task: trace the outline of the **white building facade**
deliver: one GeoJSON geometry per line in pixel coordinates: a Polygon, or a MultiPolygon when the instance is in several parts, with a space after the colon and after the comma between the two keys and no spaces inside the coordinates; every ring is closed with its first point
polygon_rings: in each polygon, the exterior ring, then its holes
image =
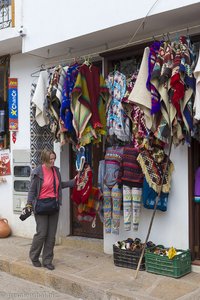
{"type": "MultiPolygon", "coordinates": [[[[130,0],[124,2],[117,0],[95,2],[91,0],[81,1],[70,1],[60,0],[56,2],[45,0],[36,1],[15,0],[14,7],[14,12],[15,21],[12,27],[0,30],[0,56],[10,55],[10,64],[9,77],[18,79],[18,115],[19,129],[16,135],[16,140],[14,144],[11,134],[9,148],[11,160],[11,175],[5,176],[6,182],[0,183],[0,216],[8,219],[14,235],[31,238],[35,231],[35,222],[32,216],[22,223],[19,219],[19,212],[14,211],[13,206],[14,197],[13,184],[14,177],[13,170],[13,154],[15,150],[23,150],[30,151],[30,96],[32,83],[37,81],[36,77],[31,76],[35,71],[39,71],[42,65],[46,68],[63,63],[69,64],[74,58],[88,56],[101,60],[104,67],[103,58],[98,54],[109,50],[117,51],[123,48],[142,44],[168,33],[172,37],[183,34],[200,35],[200,2],[189,0],[176,1],[172,0],[166,1],[142,0],[136,3],[130,0]]],[[[188,145],[182,145],[172,149],[171,158],[174,164],[175,169],[173,173],[171,190],[169,198],[168,209],[166,213],[156,212],[149,239],[153,242],[182,249],[190,248],[190,221],[189,172],[188,145]]],[[[139,230],[135,232],[125,232],[121,224],[119,236],[104,233],[103,237],[104,243],[104,251],[112,254],[112,244],[119,240],[138,237],[144,241],[146,237],[152,215],[152,210],[142,209],[139,230]]],[[[63,205],[60,215],[58,237],[63,237],[71,234],[70,197],[66,189],[63,193],[63,205]]],[[[70,179],[69,145],[62,146],[55,142],[54,147],[58,157],[56,164],[61,170],[62,178],[70,179]]],[[[25,203],[23,199],[21,206],[25,203]]]]}

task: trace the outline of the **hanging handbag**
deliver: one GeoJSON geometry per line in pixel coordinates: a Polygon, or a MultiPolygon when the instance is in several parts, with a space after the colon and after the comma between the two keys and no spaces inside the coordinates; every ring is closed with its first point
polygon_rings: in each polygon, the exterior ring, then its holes
{"type": "MultiPolygon", "coordinates": [[[[51,198],[37,199],[36,205],[35,208],[35,214],[40,215],[50,215],[54,214],[59,211],[59,203],[55,196],[51,198]]],[[[56,196],[56,183],[55,176],[53,168],[52,167],[53,176],[53,180],[54,192],[56,196]]]]}

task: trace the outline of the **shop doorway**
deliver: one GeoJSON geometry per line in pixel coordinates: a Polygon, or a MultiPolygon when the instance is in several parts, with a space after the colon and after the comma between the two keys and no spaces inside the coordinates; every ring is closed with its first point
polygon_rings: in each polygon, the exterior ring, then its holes
{"type": "MultiPolygon", "coordinates": [[[[70,229],[71,235],[84,237],[93,238],[103,239],[103,224],[98,214],[97,213],[96,221],[96,225],[97,226],[93,227],[91,222],[80,222],[77,218],[77,208],[75,204],[71,201],[69,202],[71,203],[70,212],[71,217],[70,224],[70,229]]],[[[99,161],[103,159],[104,158],[103,145],[103,141],[102,143],[96,144],[91,144],[91,156],[93,176],[93,186],[97,188],[98,176],[98,171],[99,161]]],[[[76,157],[76,152],[72,150],[72,145],[70,145],[70,162],[70,178],[73,178],[77,173],[75,165],[76,157]]],[[[99,61],[93,61],[92,64],[100,69],[101,73],[102,71],[102,61],[97,60],[99,61]]]]}
{"type": "Polygon", "coordinates": [[[191,252],[192,256],[192,260],[199,265],[200,265],[200,205],[199,203],[195,203],[193,199],[194,197],[194,188],[195,176],[195,172],[200,165],[200,142],[194,139],[192,139],[191,147],[189,149],[189,245],[191,252]]]}
{"type": "MultiPolygon", "coordinates": [[[[85,237],[102,239],[103,237],[103,224],[98,214],[97,215],[96,222],[96,226],[92,228],[92,223],[90,222],[80,222],[77,218],[77,206],[71,200],[71,234],[74,236],[80,236],[85,237]]],[[[92,144],[92,167],[91,165],[93,172],[93,186],[97,187],[98,177],[98,171],[99,161],[102,160],[104,155],[103,150],[103,143],[99,143],[101,144],[92,144]]],[[[75,166],[76,157],[76,153],[70,146],[70,154],[71,178],[73,178],[77,173],[75,166]]]]}

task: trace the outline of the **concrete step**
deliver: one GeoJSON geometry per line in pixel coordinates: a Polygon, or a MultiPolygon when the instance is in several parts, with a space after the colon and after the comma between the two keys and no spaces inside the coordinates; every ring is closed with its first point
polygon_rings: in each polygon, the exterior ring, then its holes
{"type": "MultiPolygon", "coordinates": [[[[199,283],[200,281],[200,274],[196,273],[191,273],[178,279],[158,275],[144,271],[139,271],[135,280],[135,270],[126,268],[121,268],[114,265],[112,256],[99,251],[94,251],[94,246],[102,241],[92,239],[90,243],[86,243],[86,246],[93,245],[93,249],[89,250],[84,248],[85,243],[81,243],[82,247],[75,248],[73,242],[71,247],[59,244],[55,246],[54,253],[54,258],[55,270],[51,271],[44,268],[39,268],[33,267],[28,256],[31,243],[31,239],[16,237],[11,237],[0,240],[0,270],[21,278],[50,287],[60,292],[85,300],[151,300],[155,299],[159,300],[194,299],[199,299],[200,291],[199,283]]],[[[68,241],[74,240],[80,242],[81,238],[67,238],[68,241]]]]}
{"type": "Polygon", "coordinates": [[[72,236],[68,236],[66,237],[62,237],[60,243],[61,241],[61,245],[76,249],[78,248],[95,251],[98,252],[103,253],[104,249],[103,240],[101,239],[97,239],[84,237],[72,236]]]}

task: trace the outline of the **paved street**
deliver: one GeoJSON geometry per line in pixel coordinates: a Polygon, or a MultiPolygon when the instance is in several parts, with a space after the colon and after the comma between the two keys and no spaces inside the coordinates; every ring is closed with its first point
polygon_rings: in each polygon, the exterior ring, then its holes
{"type": "Polygon", "coordinates": [[[21,299],[28,300],[43,300],[47,299],[66,300],[77,300],[81,298],[77,298],[64,294],[60,293],[50,288],[24,280],[14,276],[12,276],[4,272],[0,272],[0,300],[8,300],[6,299],[15,300],[21,299]]]}

